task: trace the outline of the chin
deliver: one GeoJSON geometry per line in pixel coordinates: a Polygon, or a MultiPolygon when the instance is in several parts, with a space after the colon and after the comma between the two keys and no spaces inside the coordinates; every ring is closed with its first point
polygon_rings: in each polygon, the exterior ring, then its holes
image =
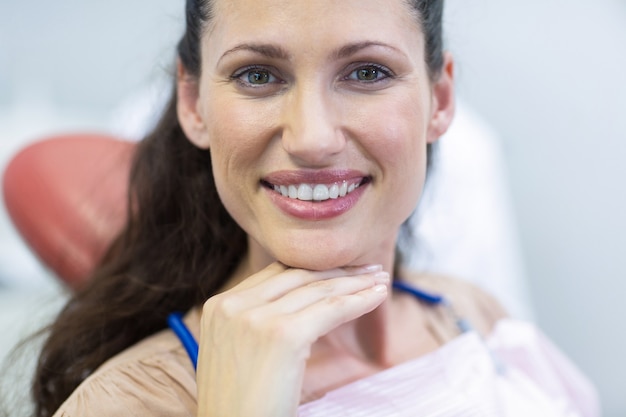
{"type": "Polygon", "coordinates": [[[395,246],[395,235],[383,240],[378,239],[373,242],[371,236],[361,234],[349,236],[345,233],[335,233],[335,237],[328,233],[303,233],[303,230],[296,233],[275,235],[270,239],[261,240],[251,239],[249,243],[251,244],[250,249],[257,254],[262,254],[259,259],[265,258],[268,263],[277,261],[289,267],[317,271],[353,266],[361,266],[369,264],[379,264],[386,265],[393,257],[395,246]]]}
{"type": "Polygon", "coordinates": [[[362,257],[350,250],[330,250],[326,249],[321,251],[309,248],[305,250],[290,251],[287,253],[283,253],[276,257],[277,260],[290,267],[295,268],[318,271],[344,267],[349,266],[362,265],[369,262],[362,260],[366,257],[362,257]]]}
{"type": "Polygon", "coordinates": [[[347,263],[335,262],[330,262],[326,260],[312,260],[294,259],[290,258],[286,259],[279,259],[278,260],[285,265],[291,268],[303,269],[307,270],[316,271],[320,271],[343,267],[343,266],[347,266],[347,263]]]}

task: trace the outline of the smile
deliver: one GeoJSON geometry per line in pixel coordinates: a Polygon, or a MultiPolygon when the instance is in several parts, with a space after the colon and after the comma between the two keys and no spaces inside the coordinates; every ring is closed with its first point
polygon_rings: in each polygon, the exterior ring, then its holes
{"type": "Polygon", "coordinates": [[[359,179],[361,180],[344,181],[328,184],[309,184],[307,183],[287,185],[267,184],[273,187],[274,191],[286,197],[303,201],[322,201],[344,197],[352,192],[364,183],[367,179],[359,179]]]}
{"type": "Polygon", "coordinates": [[[267,191],[271,202],[284,213],[292,217],[308,221],[318,221],[337,217],[351,210],[360,200],[368,188],[369,184],[373,182],[373,178],[357,170],[293,170],[289,171],[275,171],[262,178],[260,183],[267,191]]]}

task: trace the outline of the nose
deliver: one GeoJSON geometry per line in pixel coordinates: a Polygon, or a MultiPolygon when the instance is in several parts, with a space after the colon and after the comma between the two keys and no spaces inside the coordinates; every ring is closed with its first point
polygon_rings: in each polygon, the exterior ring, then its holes
{"type": "Polygon", "coordinates": [[[345,147],[346,139],[340,127],[338,112],[333,111],[331,93],[312,86],[293,89],[290,99],[286,103],[283,113],[282,146],[292,158],[305,165],[320,166],[330,164],[333,160],[345,147]]]}

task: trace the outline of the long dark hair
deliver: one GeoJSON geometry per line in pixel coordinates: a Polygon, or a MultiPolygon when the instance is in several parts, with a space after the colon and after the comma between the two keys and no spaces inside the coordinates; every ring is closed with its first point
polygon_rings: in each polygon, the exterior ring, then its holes
{"type": "MultiPolygon", "coordinates": [[[[78,385],[106,360],[142,339],[164,328],[167,315],[174,311],[186,311],[208,299],[224,284],[247,251],[246,235],[226,211],[218,196],[213,177],[209,151],[198,149],[185,137],[176,115],[176,96],[175,92],[160,121],[152,133],[139,144],[132,166],[128,199],[128,222],[103,259],[84,288],[75,293],[48,330],[48,336],[40,355],[32,389],[35,405],[34,417],[51,416],[78,385]]],[[[211,1],[206,0],[186,0],[186,30],[178,46],[178,56],[190,75],[199,76],[201,71],[200,40],[204,29],[212,17],[211,1]]],[[[431,78],[435,78],[443,66],[442,37],[442,22],[443,0],[408,1],[422,25],[426,39],[426,58],[431,78]]]]}

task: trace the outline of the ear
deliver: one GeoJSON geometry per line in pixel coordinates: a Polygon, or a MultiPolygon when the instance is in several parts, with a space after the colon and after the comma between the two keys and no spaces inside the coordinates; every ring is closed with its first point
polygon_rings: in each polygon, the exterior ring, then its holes
{"type": "Polygon", "coordinates": [[[180,124],[183,131],[189,140],[196,146],[202,149],[209,149],[209,140],[205,123],[200,111],[199,98],[199,82],[198,78],[188,73],[179,59],[177,62],[177,113],[180,124]]]}
{"type": "Polygon", "coordinates": [[[432,112],[427,135],[427,139],[428,143],[433,143],[447,131],[452,121],[455,111],[454,80],[454,61],[452,55],[447,52],[444,55],[444,64],[443,69],[439,77],[434,83],[432,89],[432,112]]]}

